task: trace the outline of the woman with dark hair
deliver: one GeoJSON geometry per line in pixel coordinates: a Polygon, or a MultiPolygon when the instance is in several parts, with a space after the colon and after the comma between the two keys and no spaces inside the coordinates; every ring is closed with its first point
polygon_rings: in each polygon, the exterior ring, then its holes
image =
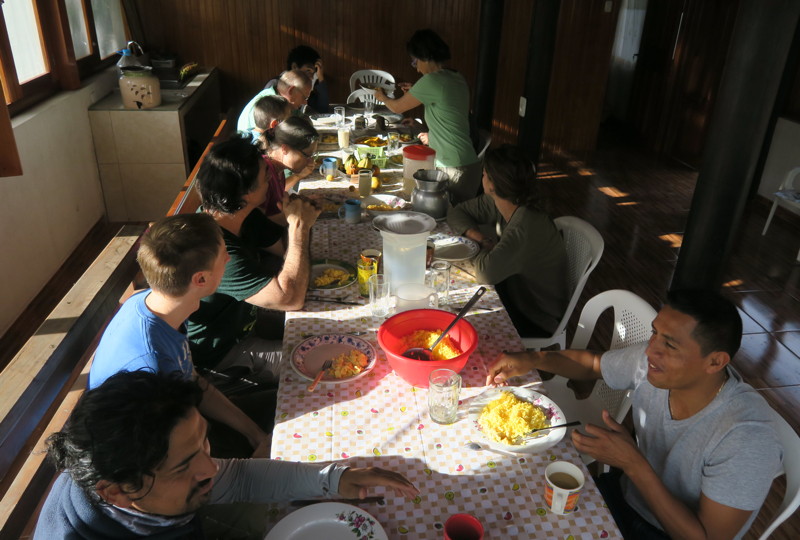
{"type": "Polygon", "coordinates": [[[312,173],[315,165],[314,156],[316,152],[319,138],[318,133],[307,119],[296,117],[290,117],[274,127],[263,132],[259,142],[264,153],[264,158],[266,165],[267,182],[269,186],[266,201],[262,207],[268,217],[282,214],[277,204],[282,199],[284,191],[289,191],[301,180],[312,173]],[[287,179],[284,172],[284,168],[293,172],[287,179]]]}
{"type": "Polygon", "coordinates": [[[484,194],[450,209],[446,220],[454,233],[463,235],[479,243],[481,250],[474,262],[478,280],[495,286],[511,318],[520,334],[525,337],[542,337],[551,335],[556,328],[568,304],[569,294],[566,277],[567,263],[566,250],[561,236],[550,217],[540,209],[534,164],[516,147],[505,145],[487,151],[484,163],[483,181],[484,194]],[[486,232],[494,228],[494,234],[486,232]]]}
{"type": "Polygon", "coordinates": [[[434,31],[425,29],[415,32],[407,44],[407,50],[412,59],[412,66],[423,76],[412,86],[405,82],[398,85],[406,92],[401,98],[389,99],[381,89],[376,90],[375,99],[384,102],[392,112],[402,113],[423,104],[425,108],[424,116],[429,132],[420,134],[420,140],[436,151],[436,164],[438,169],[447,173],[450,179],[449,190],[453,204],[467,200],[477,195],[481,179],[481,166],[470,139],[469,120],[470,97],[467,83],[463,76],[455,71],[444,67],[444,63],[450,59],[450,48],[434,31]]]}

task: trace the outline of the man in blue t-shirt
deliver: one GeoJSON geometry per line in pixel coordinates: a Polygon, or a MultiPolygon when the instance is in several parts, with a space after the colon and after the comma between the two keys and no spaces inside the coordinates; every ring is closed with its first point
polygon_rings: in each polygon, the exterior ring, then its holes
{"type": "MultiPolygon", "coordinates": [[[[254,450],[253,457],[267,457],[269,452],[269,436],[259,425],[211,384],[195,372],[184,324],[189,315],[198,309],[201,298],[213,294],[219,285],[229,258],[220,228],[209,214],[198,213],[166,217],[153,225],[142,237],[137,259],[150,288],[134,295],[125,302],[106,328],[96,351],[89,376],[88,389],[94,389],[117,372],[143,370],[166,375],[178,372],[183,379],[197,379],[204,391],[200,409],[203,415],[233,429],[245,437],[254,450]]],[[[265,426],[272,419],[264,418],[260,423],[265,426]]],[[[249,457],[243,454],[228,457],[249,457]]]]}
{"type": "Polygon", "coordinates": [[[729,364],[741,344],[742,322],[735,305],[715,292],[702,290],[678,290],[669,292],[667,300],[652,324],[653,333],[649,342],[603,353],[579,350],[529,352],[502,354],[488,369],[487,384],[505,384],[508,378],[536,368],[577,380],[602,379],[611,389],[632,389],[632,413],[636,434],[635,439],[604,410],[604,426],[586,425],[584,433],[573,431],[572,440],[576,449],[616,469],[598,478],[598,485],[624,537],[641,539],[692,538],[738,539],[749,529],[781,467],[782,449],[771,421],[775,414],[766,402],[729,364]]]}

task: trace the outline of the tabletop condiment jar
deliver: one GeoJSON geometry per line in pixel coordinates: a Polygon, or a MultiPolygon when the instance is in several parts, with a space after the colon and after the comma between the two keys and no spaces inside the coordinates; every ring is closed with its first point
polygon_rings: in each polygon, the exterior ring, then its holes
{"type": "Polygon", "coordinates": [[[159,79],[152,71],[152,67],[135,66],[121,67],[122,74],[119,80],[119,84],[123,105],[129,109],[147,109],[159,106],[161,103],[161,92],[159,79]]]}
{"type": "Polygon", "coordinates": [[[413,175],[420,169],[429,170],[435,169],[435,150],[423,145],[409,145],[403,148],[403,191],[408,194],[411,194],[415,184],[413,175]]]}
{"type": "Polygon", "coordinates": [[[412,192],[411,199],[412,206],[415,211],[422,212],[436,219],[438,219],[446,217],[448,208],[448,199],[447,188],[449,177],[445,172],[437,170],[418,170],[413,175],[414,181],[416,185],[412,192]]]}

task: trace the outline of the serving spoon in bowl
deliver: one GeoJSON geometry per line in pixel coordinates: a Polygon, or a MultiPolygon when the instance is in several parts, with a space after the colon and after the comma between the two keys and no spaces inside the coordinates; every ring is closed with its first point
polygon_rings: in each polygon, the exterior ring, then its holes
{"type": "Polygon", "coordinates": [[[432,351],[455,325],[461,320],[486,291],[486,287],[480,287],[470,299],[458,313],[455,318],[450,324],[434,342],[431,346],[426,348],[418,347],[409,348],[401,355],[405,357],[416,360],[428,361],[433,360],[432,351]]]}

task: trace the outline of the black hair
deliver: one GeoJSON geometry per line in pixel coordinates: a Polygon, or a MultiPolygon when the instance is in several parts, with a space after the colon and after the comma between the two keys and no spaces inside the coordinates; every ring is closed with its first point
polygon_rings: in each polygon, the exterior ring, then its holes
{"type": "Polygon", "coordinates": [[[253,111],[254,121],[255,127],[263,131],[269,128],[270,123],[274,120],[281,121],[291,113],[291,104],[283,96],[277,95],[268,95],[261,98],[255,103],[253,111]]]}
{"type": "Polygon", "coordinates": [[[246,134],[235,134],[229,140],[214,144],[206,157],[197,174],[197,187],[204,209],[229,214],[233,214],[247,205],[244,196],[256,189],[262,156],[257,146],[253,144],[250,136],[246,134]]]}
{"type": "Polygon", "coordinates": [[[417,30],[408,41],[406,46],[408,54],[413,58],[425,61],[433,61],[439,63],[443,63],[451,58],[450,50],[448,46],[437,33],[429,29],[417,30]]]}
{"type": "Polygon", "coordinates": [[[486,152],[484,159],[484,168],[494,187],[496,195],[517,205],[533,209],[539,209],[539,196],[535,165],[519,147],[506,144],[496,148],[489,148],[486,152]]]}
{"type": "Polygon", "coordinates": [[[286,69],[288,70],[292,69],[292,64],[295,63],[297,68],[301,68],[306,65],[314,66],[317,60],[319,60],[321,57],[317,51],[311,47],[306,45],[300,45],[289,51],[287,58],[287,65],[286,69]]]}
{"type": "Polygon", "coordinates": [[[319,134],[313,126],[307,119],[295,116],[291,116],[273,128],[264,132],[265,143],[267,148],[277,147],[284,144],[295,150],[302,150],[309,147],[318,140],[319,134]]]}
{"type": "Polygon", "coordinates": [[[681,289],[668,291],[666,304],[673,309],[691,317],[697,322],[692,335],[699,345],[704,356],[716,351],[726,352],[732,358],[740,347],[742,335],[742,320],[736,307],[732,302],[715,291],[703,289],[681,289]]]}
{"type": "Polygon", "coordinates": [[[102,480],[118,484],[133,492],[145,488],[145,477],[154,477],[156,468],[167,458],[170,436],[176,425],[201,403],[202,391],[196,382],[182,379],[177,375],[165,376],[146,371],[116,373],[98,387],[85,393],[76,406],[62,430],[49,436],[47,452],[57,468],[68,472],[75,483],[94,499],[96,484],[102,480]]]}

